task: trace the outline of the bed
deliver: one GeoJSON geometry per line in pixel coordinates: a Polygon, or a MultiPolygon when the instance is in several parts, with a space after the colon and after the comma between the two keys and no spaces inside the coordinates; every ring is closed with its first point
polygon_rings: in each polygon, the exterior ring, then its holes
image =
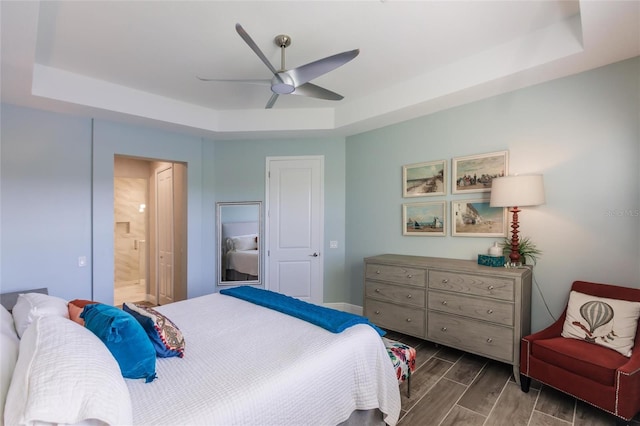
{"type": "Polygon", "coordinates": [[[258,222],[224,222],[221,227],[222,255],[222,273],[223,281],[254,281],[258,280],[259,272],[259,247],[258,234],[259,226],[258,222]]]}
{"type": "MultiPolygon", "coordinates": [[[[119,379],[108,376],[113,383],[106,386],[104,380],[84,396],[83,406],[96,405],[96,410],[106,413],[116,424],[157,425],[197,424],[218,425],[283,425],[396,424],[400,410],[400,397],[396,375],[379,334],[368,324],[356,324],[337,334],[292,316],[227,295],[215,293],[154,308],[180,328],[185,342],[184,357],[156,358],[156,379],[148,383],[140,379],[119,379]],[[113,397],[122,398],[124,393],[125,400],[111,401],[113,397]]],[[[60,350],[83,360],[81,364],[92,363],[96,356],[78,356],[79,348],[69,347],[74,342],[60,330],[62,324],[72,334],[88,332],[71,321],[52,316],[47,318],[36,318],[23,334],[15,375],[20,367],[21,359],[30,355],[22,352],[33,329],[42,328],[46,338],[65,341],[60,350]],[[45,333],[48,321],[55,327],[56,333],[45,333]]],[[[44,409],[51,416],[50,411],[73,411],[70,407],[79,406],[78,373],[68,380],[77,388],[69,392],[75,402],[62,402],[65,392],[53,389],[66,389],[62,381],[68,366],[63,369],[49,368],[47,372],[53,405],[64,406],[64,410],[44,409]]],[[[17,380],[14,375],[8,393],[4,416],[6,424],[13,424],[21,415],[11,403],[30,399],[23,396],[17,399],[14,382],[25,383],[24,378],[17,380]]],[[[97,414],[91,418],[103,418],[103,423],[95,422],[85,413],[68,421],[53,419],[48,422],[94,424],[111,423],[97,414]]],[[[54,365],[62,361],[60,353],[55,353],[54,365]]],[[[33,392],[38,388],[29,382],[33,392]]],[[[92,365],[92,373],[100,369],[92,365]]],[[[92,345],[82,344],[82,349],[92,345]]]]}

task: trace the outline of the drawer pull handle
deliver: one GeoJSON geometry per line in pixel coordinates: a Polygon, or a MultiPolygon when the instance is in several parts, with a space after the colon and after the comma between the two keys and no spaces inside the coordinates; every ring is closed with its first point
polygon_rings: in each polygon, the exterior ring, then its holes
{"type": "Polygon", "coordinates": [[[448,283],[449,280],[448,279],[444,279],[443,278],[442,283],[446,283],[444,284],[448,283]]]}
{"type": "Polygon", "coordinates": [[[376,270],[376,274],[380,274],[381,273],[380,270],[376,270]]]}
{"type": "Polygon", "coordinates": [[[408,278],[412,278],[413,277],[412,274],[408,274],[407,276],[408,278]]]}
{"type": "Polygon", "coordinates": [[[376,315],[379,315],[380,313],[379,309],[378,311],[377,309],[375,312],[376,315]]]}
{"type": "Polygon", "coordinates": [[[380,293],[380,289],[378,288],[376,288],[375,291],[376,293],[380,293]]]}
{"type": "Polygon", "coordinates": [[[494,288],[494,286],[493,285],[489,285],[488,288],[488,290],[493,290],[494,288]]]}
{"type": "Polygon", "coordinates": [[[491,338],[487,338],[486,341],[488,343],[492,343],[493,339],[491,338]]]}
{"type": "Polygon", "coordinates": [[[493,310],[492,309],[488,309],[487,312],[487,314],[492,314],[493,312],[493,310]]]}
{"type": "Polygon", "coordinates": [[[411,322],[412,321],[411,318],[407,318],[406,320],[407,322],[411,322]]]}
{"type": "Polygon", "coordinates": [[[410,295],[409,293],[407,296],[408,299],[411,299],[412,297],[411,293],[410,295]]]}
{"type": "Polygon", "coordinates": [[[446,327],[442,327],[441,330],[442,332],[446,332],[447,330],[447,328],[446,327]]]}
{"type": "Polygon", "coordinates": [[[445,306],[447,305],[447,301],[445,299],[443,302],[442,300],[442,305],[446,305],[445,306]]]}

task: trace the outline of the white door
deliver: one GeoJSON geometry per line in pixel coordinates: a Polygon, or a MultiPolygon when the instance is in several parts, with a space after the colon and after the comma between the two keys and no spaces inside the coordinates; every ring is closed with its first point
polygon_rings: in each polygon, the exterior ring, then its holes
{"type": "Polygon", "coordinates": [[[324,156],[307,156],[305,157],[268,157],[266,167],[267,174],[266,203],[267,261],[266,288],[275,291],[313,303],[323,304],[323,263],[324,183],[324,156]]]}
{"type": "Polygon", "coordinates": [[[156,175],[157,183],[157,220],[156,224],[157,228],[158,259],[157,263],[158,297],[159,304],[163,305],[174,301],[173,288],[173,182],[173,171],[171,167],[158,171],[156,175]]]}

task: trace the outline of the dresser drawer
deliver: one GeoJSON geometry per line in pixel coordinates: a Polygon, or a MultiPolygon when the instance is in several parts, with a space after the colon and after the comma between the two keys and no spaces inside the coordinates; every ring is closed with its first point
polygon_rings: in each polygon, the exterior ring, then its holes
{"type": "Polygon", "coordinates": [[[514,308],[513,304],[492,299],[483,299],[475,297],[470,297],[460,294],[435,291],[429,291],[428,309],[433,310],[440,311],[464,316],[509,326],[514,325],[514,308]]]}
{"type": "Polygon", "coordinates": [[[420,308],[424,308],[426,303],[425,298],[426,290],[421,288],[407,287],[372,281],[365,281],[365,297],[369,297],[384,301],[390,301],[420,308]]]}
{"type": "Polygon", "coordinates": [[[507,278],[495,277],[434,270],[430,270],[428,283],[429,289],[443,290],[481,296],[485,296],[510,301],[514,301],[514,280],[507,278]]]}
{"type": "Polygon", "coordinates": [[[419,337],[424,337],[425,325],[425,311],[413,308],[400,306],[389,303],[366,299],[365,302],[364,316],[368,318],[375,324],[383,328],[387,328],[392,330],[419,337]]]}
{"type": "Polygon", "coordinates": [[[391,281],[397,283],[425,287],[425,279],[426,273],[424,269],[409,268],[379,264],[366,264],[365,279],[371,279],[387,281],[391,281]]]}
{"type": "Polygon", "coordinates": [[[428,315],[428,339],[449,346],[466,350],[481,355],[511,363],[514,362],[513,355],[513,346],[514,342],[513,329],[490,324],[467,318],[430,311],[428,315]]]}

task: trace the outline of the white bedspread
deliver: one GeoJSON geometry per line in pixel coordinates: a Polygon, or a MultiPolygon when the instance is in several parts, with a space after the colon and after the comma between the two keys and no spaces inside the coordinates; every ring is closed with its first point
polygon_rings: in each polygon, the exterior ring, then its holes
{"type": "Polygon", "coordinates": [[[400,396],[395,372],[379,335],[368,325],[358,325],[336,334],[287,315],[228,296],[213,294],[156,308],[175,323],[182,330],[186,343],[185,358],[157,359],[157,380],[147,384],[142,380],[127,380],[132,402],[135,424],[172,425],[335,425],[347,419],[353,410],[380,408],[388,424],[395,425],[400,413],[400,396]]]}
{"type": "Polygon", "coordinates": [[[227,269],[233,269],[241,273],[257,276],[259,272],[258,269],[258,264],[259,254],[258,250],[248,250],[244,251],[231,251],[226,254],[228,263],[227,264],[227,269]]]}

